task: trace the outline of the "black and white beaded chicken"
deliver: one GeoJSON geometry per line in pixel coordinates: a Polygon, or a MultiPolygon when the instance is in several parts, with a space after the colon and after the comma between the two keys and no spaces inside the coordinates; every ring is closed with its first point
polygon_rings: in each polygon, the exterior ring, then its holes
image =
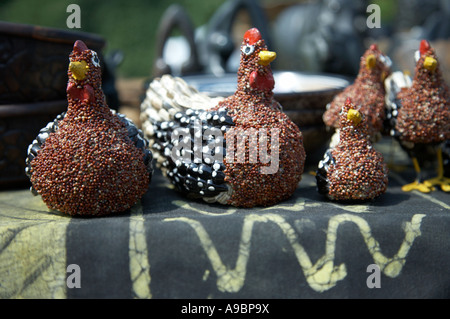
{"type": "Polygon", "coordinates": [[[211,98],[199,92],[180,78],[165,75],[152,81],[147,90],[145,99],[141,105],[141,120],[144,133],[149,140],[157,165],[169,179],[176,189],[192,198],[200,198],[209,203],[217,203],[242,207],[269,206],[288,198],[292,195],[301,179],[304,167],[305,154],[302,135],[299,129],[281,110],[281,105],[273,98],[274,78],[269,64],[275,57],[275,53],[268,51],[260,33],[255,27],[245,32],[241,50],[241,60],[237,78],[237,88],[234,94],[226,98],[211,98]],[[271,155],[280,155],[271,157],[269,162],[262,156],[263,146],[269,147],[271,155]],[[233,153],[239,159],[238,155],[241,150],[242,159],[236,160],[228,153],[233,153]],[[238,142],[242,136],[248,137],[248,141],[238,142]],[[274,170],[269,172],[272,164],[276,164],[274,170]]]}
{"type": "Polygon", "coordinates": [[[196,110],[189,109],[184,112],[177,112],[171,121],[153,122],[153,129],[155,133],[152,149],[161,154],[159,163],[162,170],[179,191],[190,194],[198,194],[198,196],[207,198],[216,197],[223,192],[227,192],[228,188],[225,183],[225,167],[220,159],[226,155],[226,144],[222,136],[230,126],[234,125],[232,118],[227,115],[227,110],[223,108],[216,111],[196,110]]]}

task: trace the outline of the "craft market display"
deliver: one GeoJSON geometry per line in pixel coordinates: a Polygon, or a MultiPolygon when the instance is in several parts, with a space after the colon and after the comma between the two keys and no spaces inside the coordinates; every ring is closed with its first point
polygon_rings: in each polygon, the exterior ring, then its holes
{"type": "MultiPolygon", "coordinates": [[[[207,24],[196,28],[181,5],[169,5],[158,28],[151,28],[141,40],[138,29],[119,24],[108,41],[94,34],[0,21],[0,279],[0,298],[78,298],[190,299],[189,306],[168,309],[177,313],[195,312],[197,300],[266,298],[272,316],[278,310],[271,298],[449,298],[450,279],[450,243],[448,239],[450,202],[450,93],[448,83],[448,42],[423,33],[399,34],[387,27],[366,29],[366,4],[337,0],[295,4],[265,4],[264,11],[254,0],[227,0],[207,24]],[[156,56],[147,55],[145,41],[153,42],[156,56]],[[117,41],[124,33],[131,37],[117,41]]],[[[110,20],[99,19],[118,8],[85,4],[81,7],[85,30],[104,30],[110,20]]],[[[129,10],[131,20],[149,22],[155,12],[129,10]]],[[[434,15],[427,22],[438,30],[443,22],[434,15]]],[[[163,9],[143,1],[135,7],[163,9]]],[[[195,12],[197,19],[213,4],[195,12]]],[[[215,307],[216,314],[227,309],[215,307]]]]}
{"type": "MultiPolygon", "coordinates": [[[[142,131],[130,120],[108,107],[101,86],[101,71],[99,57],[80,40],[75,42],[70,58],[67,89],[68,109],[42,129],[29,147],[26,162],[26,173],[32,183],[31,190],[36,195],[40,195],[50,209],[73,215],[106,215],[127,211],[148,191],[153,171],[153,152],[156,165],[170,181],[174,188],[190,198],[239,207],[272,206],[291,197],[303,176],[306,156],[301,129],[283,111],[282,105],[274,99],[275,80],[270,65],[277,53],[269,51],[258,29],[252,27],[244,35],[241,47],[241,60],[237,75],[237,87],[235,93],[227,97],[210,97],[187,84],[182,78],[166,75],[156,78],[150,83],[141,107],[142,131]]],[[[416,182],[403,187],[403,190],[417,189],[424,192],[434,191],[434,185],[439,184],[444,191],[448,191],[448,181],[444,175],[442,151],[439,145],[449,139],[448,87],[443,79],[435,53],[427,41],[422,41],[414,78],[411,84],[406,75],[392,74],[390,59],[373,43],[361,58],[359,73],[354,82],[335,96],[322,116],[326,125],[337,131],[316,172],[317,190],[330,200],[345,201],[372,200],[385,192],[388,186],[388,170],[382,155],[373,146],[384,131],[389,130],[411,157],[419,176],[416,182]],[[422,182],[420,172],[422,150],[430,145],[437,147],[438,177],[422,182]]]]}

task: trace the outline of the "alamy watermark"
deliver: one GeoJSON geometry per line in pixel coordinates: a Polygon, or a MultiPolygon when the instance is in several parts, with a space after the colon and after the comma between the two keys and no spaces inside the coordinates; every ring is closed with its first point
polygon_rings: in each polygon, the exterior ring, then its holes
{"type": "MultiPolygon", "coordinates": [[[[223,162],[225,155],[227,163],[252,163],[271,164],[261,167],[260,173],[265,174],[275,174],[279,168],[279,139],[280,129],[271,127],[269,135],[269,130],[265,128],[256,129],[252,128],[242,131],[241,129],[237,135],[234,130],[228,130],[226,138],[226,155],[221,152],[205,152],[205,148],[212,150],[221,150],[223,145],[224,139],[222,131],[217,128],[207,128],[202,135],[202,124],[199,122],[194,124],[194,141],[193,146],[189,129],[177,129],[172,134],[172,141],[175,142],[170,155],[175,163],[180,162],[188,162],[193,161],[199,164],[203,162],[207,164],[212,164],[215,162],[223,162]],[[207,140],[208,144],[205,147],[201,141],[207,140]],[[270,156],[268,152],[269,146],[270,143],[270,156]]],[[[68,4],[66,11],[69,14],[66,20],[67,27],[71,29],[76,28],[81,28],[81,9],[79,5],[75,4],[68,4]]],[[[367,17],[366,24],[368,28],[381,28],[381,11],[379,5],[371,4],[367,7],[366,12],[371,14],[367,17]]]]}
{"type": "Polygon", "coordinates": [[[371,29],[376,28],[381,28],[381,10],[379,5],[375,4],[369,4],[366,9],[366,13],[370,13],[371,14],[367,17],[366,22],[367,27],[371,29]]]}
{"type": "Polygon", "coordinates": [[[175,163],[193,163],[197,164],[204,163],[213,165],[216,162],[224,162],[225,157],[228,163],[251,163],[270,164],[261,167],[260,174],[275,174],[279,168],[279,157],[280,147],[279,142],[280,128],[250,128],[243,130],[227,130],[225,139],[221,129],[212,127],[202,130],[202,123],[197,119],[190,128],[177,128],[172,132],[171,139],[174,145],[171,151],[165,155],[170,156],[175,163]],[[224,147],[224,142],[226,142],[226,150],[224,147]]]}
{"type": "Polygon", "coordinates": [[[67,266],[66,271],[67,273],[71,273],[69,274],[66,280],[66,284],[68,288],[72,289],[73,288],[81,288],[81,269],[79,265],[75,264],[71,264],[67,266]]]}
{"type": "Polygon", "coordinates": [[[75,4],[69,4],[66,9],[66,13],[72,13],[67,17],[66,22],[67,27],[71,29],[76,28],[81,28],[81,9],[79,5],[75,4]]]}
{"type": "MultiPolygon", "coordinates": [[[[66,12],[71,14],[66,18],[66,23],[67,27],[71,29],[76,28],[81,28],[81,7],[77,4],[69,4],[66,9],[66,12]]],[[[375,4],[369,4],[366,9],[366,13],[370,13],[366,20],[366,26],[371,29],[376,28],[381,28],[381,10],[379,5],[375,4]]]]}
{"type": "Polygon", "coordinates": [[[376,264],[370,264],[365,271],[372,274],[367,277],[366,283],[367,287],[371,289],[374,288],[381,288],[381,272],[379,266],[376,264]]]}

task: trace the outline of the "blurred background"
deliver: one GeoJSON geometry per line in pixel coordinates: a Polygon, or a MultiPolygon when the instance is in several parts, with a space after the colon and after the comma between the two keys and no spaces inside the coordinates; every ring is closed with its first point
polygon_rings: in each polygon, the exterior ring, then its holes
{"type": "Polygon", "coordinates": [[[414,54],[422,38],[429,39],[438,52],[446,79],[449,82],[450,56],[445,53],[449,51],[450,21],[450,1],[446,0],[268,0],[127,0],[92,1],[86,0],[0,0],[0,21],[49,27],[69,31],[91,33],[103,37],[106,43],[102,50],[109,74],[115,78],[121,98],[125,104],[137,103],[134,79],[150,78],[165,73],[184,75],[195,73],[218,75],[236,70],[239,59],[239,46],[244,32],[250,25],[259,27],[270,49],[276,51],[278,56],[272,67],[279,69],[300,71],[333,73],[352,77],[356,75],[359,67],[359,58],[370,44],[375,42],[394,62],[393,69],[414,72],[414,54]],[[81,11],[81,29],[69,29],[65,23],[69,15],[67,8],[71,3],[79,4],[81,11]],[[379,28],[368,28],[367,19],[373,13],[366,10],[371,3],[379,7],[379,28]]]}
{"type": "Polygon", "coordinates": [[[81,29],[71,29],[75,31],[80,31],[98,34],[105,38],[107,42],[104,53],[109,53],[119,50],[123,52],[124,59],[117,71],[120,76],[129,77],[136,77],[149,75],[155,54],[155,47],[158,25],[165,10],[173,3],[178,3],[184,6],[188,12],[194,24],[199,26],[205,24],[217,9],[224,1],[218,0],[184,0],[178,1],[156,0],[109,0],[105,1],[77,0],[42,0],[38,1],[28,0],[0,0],[0,20],[5,21],[38,25],[69,30],[66,25],[66,20],[69,15],[66,11],[68,5],[74,3],[79,5],[81,10],[81,29]]]}
{"type": "MultiPolygon", "coordinates": [[[[422,37],[434,41],[447,40],[449,36],[449,14],[450,0],[372,0],[368,1],[334,0],[277,0],[239,1],[252,8],[238,13],[232,12],[234,19],[220,17],[220,10],[226,16],[226,4],[233,1],[215,0],[179,0],[175,1],[161,0],[118,0],[100,1],[78,0],[0,0],[0,20],[58,28],[68,30],[66,20],[69,15],[65,10],[70,3],[77,3],[81,9],[81,28],[72,30],[98,34],[105,38],[107,43],[104,49],[105,56],[121,53],[116,59],[118,77],[144,77],[152,74],[158,48],[158,32],[164,14],[172,4],[178,4],[184,8],[199,42],[202,34],[208,33],[204,30],[216,24],[232,24],[235,29],[239,31],[239,24],[251,24],[256,10],[249,3],[258,5],[262,10],[263,17],[259,19],[267,21],[267,30],[270,34],[270,45],[279,55],[277,67],[284,68],[317,71],[326,71],[354,75],[358,64],[357,58],[371,41],[378,41],[388,54],[398,54],[390,58],[396,61],[405,60],[398,68],[411,66],[405,62],[413,58],[406,55],[417,48],[416,43],[422,37]],[[370,13],[366,12],[367,6],[372,3],[380,6],[381,28],[367,28],[366,20],[370,13]]],[[[218,31],[225,30],[229,25],[216,26],[218,31]]],[[[175,27],[172,36],[179,36],[181,32],[175,27]]],[[[237,38],[240,44],[242,34],[238,34],[237,38]]],[[[183,55],[178,51],[178,58],[183,55]]],[[[202,51],[199,44],[197,50],[202,51]]]]}

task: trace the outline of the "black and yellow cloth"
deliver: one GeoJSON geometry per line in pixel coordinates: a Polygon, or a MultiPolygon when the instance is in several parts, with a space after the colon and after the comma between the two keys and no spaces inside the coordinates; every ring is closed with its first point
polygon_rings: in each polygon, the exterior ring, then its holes
{"type": "Polygon", "coordinates": [[[155,175],[149,190],[138,205],[125,214],[99,218],[74,218],[49,211],[39,197],[33,197],[28,190],[0,191],[0,298],[247,298],[450,298],[450,196],[440,190],[429,194],[401,192],[400,186],[415,175],[411,172],[407,174],[391,173],[388,192],[372,202],[359,205],[338,204],[326,200],[316,191],[314,175],[306,173],[296,192],[292,198],[276,206],[265,208],[241,209],[188,200],[173,190],[159,172],[155,175]],[[80,288],[71,288],[66,283],[72,272],[68,265],[78,265],[80,288]],[[374,273],[369,266],[374,264],[380,269],[379,288],[367,286],[374,273]]]}

